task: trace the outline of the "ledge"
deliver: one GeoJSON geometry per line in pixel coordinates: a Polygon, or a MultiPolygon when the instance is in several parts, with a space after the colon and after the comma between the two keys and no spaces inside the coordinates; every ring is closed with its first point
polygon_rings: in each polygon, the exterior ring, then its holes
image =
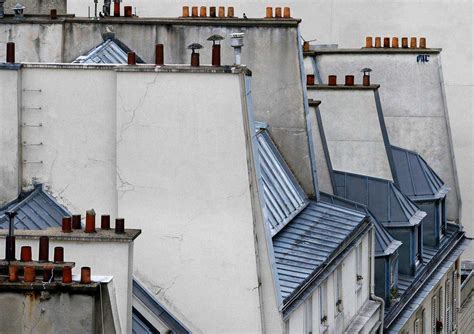
{"type": "Polygon", "coordinates": [[[379,84],[375,85],[365,86],[361,85],[347,86],[344,85],[330,86],[326,84],[318,84],[316,85],[311,85],[307,86],[308,91],[309,90],[376,90],[381,87],[380,86],[379,84]]]}
{"type": "Polygon", "coordinates": [[[0,63],[0,70],[20,70],[22,68],[22,64],[20,63],[0,63]]]}
{"type": "Polygon", "coordinates": [[[318,107],[321,103],[321,101],[319,100],[308,99],[308,102],[309,106],[314,107],[318,107]]]}
{"type": "Polygon", "coordinates": [[[34,267],[35,269],[41,271],[42,269],[43,271],[45,266],[50,266],[54,267],[54,271],[58,271],[63,269],[61,268],[68,266],[72,268],[76,267],[75,266],[75,262],[60,262],[60,263],[48,261],[46,262],[33,261],[27,262],[20,261],[18,260],[14,261],[0,260],[0,267],[3,266],[14,265],[18,267],[19,268],[30,267],[34,267]]]}
{"type": "Polygon", "coordinates": [[[93,18],[69,16],[59,16],[54,20],[50,19],[48,15],[25,15],[25,19],[16,19],[11,15],[7,15],[2,19],[0,19],[0,23],[17,24],[52,24],[75,23],[102,24],[120,24],[143,25],[180,25],[203,26],[217,26],[240,27],[297,27],[302,19],[284,18],[275,19],[255,18],[244,19],[242,18],[212,18],[208,17],[204,18],[196,17],[182,18],[184,17],[165,18],[119,17],[111,17],[95,19],[93,18]]]}
{"type": "Polygon", "coordinates": [[[326,54],[438,54],[443,50],[440,48],[358,48],[335,48],[331,49],[327,49],[313,50],[308,52],[304,52],[304,56],[307,57],[326,54]]]}
{"type": "MultiPolygon", "coordinates": [[[[137,238],[141,233],[141,229],[126,229],[124,234],[116,234],[114,229],[107,230],[97,229],[97,233],[86,233],[82,230],[74,230],[70,233],[63,233],[60,228],[51,228],[46,230],[15,230],[15,235],[16,239],[31,239],[35,240],[42,236],[48,236],[51,241],[73,241],[96,242],[131,242],[137,238]]],[[[8,230],[0,229],[0,239],[8,235],[8,230]]]]}
{"type": "Polygon", "coordinates": [[[42,291],[59,292],[76,293],[83,294],[95,294],[99,289],[100,283],[96,282],[92,282],[89,284],[82,284],[75,282],[68,284],[61,283],[57,282],[49,283],[45,283],[40,280],[36,280],[36,281],[32,283],[20,282],[10,282],[6,281],[0,282],[0,291],[5,292],[13,292],[11,293],[20,292],[36,291],[40,292],[42,291]]]}

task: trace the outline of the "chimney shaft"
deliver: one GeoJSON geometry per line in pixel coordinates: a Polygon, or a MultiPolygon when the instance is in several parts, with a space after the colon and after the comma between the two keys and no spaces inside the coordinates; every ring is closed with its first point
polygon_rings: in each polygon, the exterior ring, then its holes
{"type": "Polygon", "coordinates": [[[196,6],[192,6],[192,17],[198,17],[198,7],[196,6]]]}
{"type": "Polygon", "coordinates": [[[192,53],[191,56],[191,66],[195,67],[199,67],[200,65],[200,60],[199,53],[192,53]]]}
{"type": "Polygon", "coordinates": [[[417,48],[417,38],[415,37],[411,37],[410,42],[410,48],[417,48]]]}
{"type": "Polygon", "coordinates": [[[9,63],[15,63],[15,43],[11,42],[9,42],[7,43],[7,47],[6,62],[9,63]]]}
{"type": "Polygon", "coordinates": [[[49,238],[46,236],[41,236],[39,240],[39,262],[48,262],[49,260],[49,238]]]}
{"type": "Polygon", "coordinates": [[[5,255],[6,257],[4,258],[8,261],[12,261],[16,260],[15,253],[15,236],[6,236],[6,241],[5,246],[6,244],[5,255]]]}
{"type": "Polygon", "coordinates": [[[370,76],[368,75],[363,75],[363,86],[370,86],[370,76]]]}

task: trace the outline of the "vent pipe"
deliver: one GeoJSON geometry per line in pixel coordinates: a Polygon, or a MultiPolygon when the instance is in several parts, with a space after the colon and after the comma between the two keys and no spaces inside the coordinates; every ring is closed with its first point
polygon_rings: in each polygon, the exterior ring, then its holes
{"type": "Polygon", "coordinates": [[[13,10],[15,19],[23,19],[24,17],[24,9],[27,8],[23,5],[19,3],[18,3],[11,9],[13,10]]]}
{"type": "Polygon", "coordinates": [[[231,45],[234,49],[235,63],[235,65],[241,65],[241,52],[242,48],[244,45],[243,38],[244,40],[244,33],[232,33],[231,36],[231,45]]]}
{"type": "Polygon", "coordinates": [[[8,63],[15,63],[15,43],[12,42],[8,42],[7,44],[6,61],[8,63]]]}
{"type": "Polygon", "coordinates": [[[9,220],[9,230],[8,235],[6,238],[6,249],[5,253],[7,262],[8,261],[13,261],[16,259],[15,256],[15,246],[14,225],[14,219],[17,214],[15,211],[7,211],[6,214],[8,216],[9,220]]]}

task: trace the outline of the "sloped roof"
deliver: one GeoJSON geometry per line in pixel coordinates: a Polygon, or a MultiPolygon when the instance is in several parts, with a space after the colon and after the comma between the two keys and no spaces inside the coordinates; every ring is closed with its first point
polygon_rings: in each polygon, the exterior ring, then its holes
{"type": "Polygon", "coordinates": [[[321,192],[321,200],[323,201],[365,213],[373,223],[375,230],[375,244],[374,251],[376,257],[383,256],[387,256],[392,254],[400,247],[402,243],[392,237],[392,236],[383,225],[379,222],[377,220],[364,205],[339,197],[321,192]]]}
{"type": "Polygon", "coordinates": [[[71,214],[53,198],[43,190],[42,186],[38,184],[33,191],[23,194],[15,201],[0,210],[0,228],[7,229],[9,228],[9,220],[5,213],[7,211],[16,211],[17,215],[14,221],[15,229],[26,230],[38,230],[61,226],[62,217],[71,215],[71,214]]]}
{"type": "Polygon", "coordinates": [[[309,205],[303,210],[277,234],[273,238],[273,245],[278,276],[281,292],[283,299],[288,297],[323,264],[329,260],[331,256],[338,248],[357,228],[365,219],[365,214],[327,203],[310,200],[309,205]]]}
{"type": "Polygon", "coordinates": [[[265,208],[266,210],[265,218],[272,234],[275,235],[280,230],[308,204],[306,195],[301,187],[298,183],[281,155],[266,130],[262,129],[257,132],[258,153],[259,163],[263,186],[265,208]]]}
{"type": "Polygon", "coordinates": [[[396,172],[398,177],[399,185],[404,194],[415,200],[434,199],[443,198],[449,189],[442,180],[421,156],[415,152],[400,148],[395,146],[391,146],[394,159],[396,172]]]}
{"type": "Polygon", "coordinates": [[[411,226],[419,224],[426,215],[426,213],[422,211],[406,196],[391,181],[367,176],[338,171],[334,171],[334,176],[336,187],[336,192],[338,196],[366,205],[370,211],[378,221],[389,226],[411,226]]]}
{"type": "MultiPolygon", "coordinates": [[[[107,39],[102,43],[90,50],[85,54],[75,59],[72,63],[91,64],[128,64],[128,52],[133,51],[119,40],[115,38],[111,38],[107,39]]],[[[137,63],[145,63],[141,58],[137,56],[137,63]]]]}

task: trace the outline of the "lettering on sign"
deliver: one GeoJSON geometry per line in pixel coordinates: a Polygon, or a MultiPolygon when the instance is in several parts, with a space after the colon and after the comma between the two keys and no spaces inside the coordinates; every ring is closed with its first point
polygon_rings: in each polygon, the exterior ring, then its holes
{"type": "Polygon", "coordinates": [[[419,54],[421,55],[417,55],[417,63],[425,63],[429,62],[429,59],[430,55],[424,54],[419,54]]]}

